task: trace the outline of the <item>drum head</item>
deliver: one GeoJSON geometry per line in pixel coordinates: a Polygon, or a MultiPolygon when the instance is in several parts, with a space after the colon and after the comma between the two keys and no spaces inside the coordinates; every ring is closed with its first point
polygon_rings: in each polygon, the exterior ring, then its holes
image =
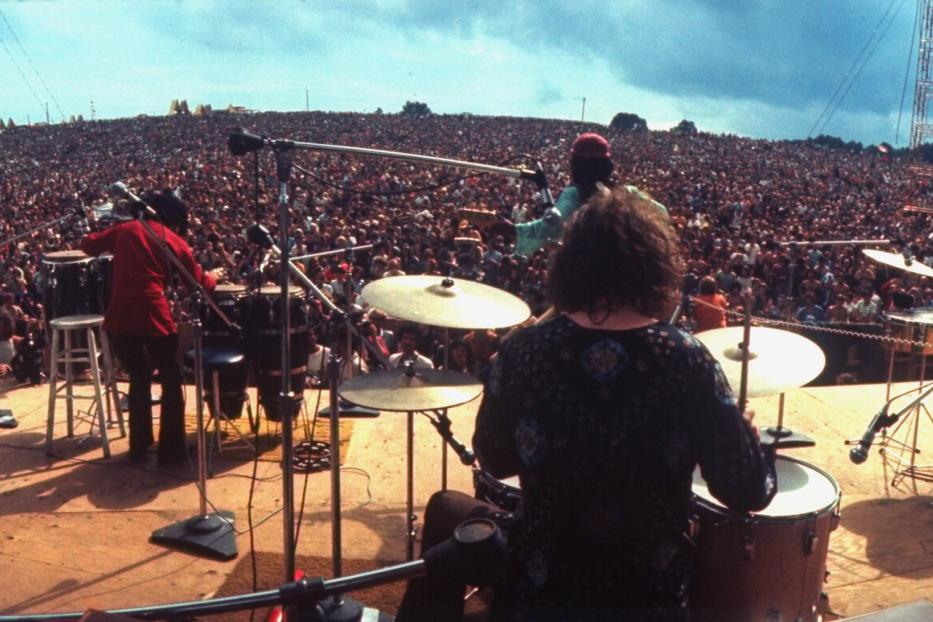
{"type": "Polygon", "coordinates": [[[247,290],[246,286],[237,284],[231,284],[225,283],[223,284],[217,284],[213,292],[216,296],[232,296],[240,294],[244,294],[247,290]]]}
{"type": "Polygon", "coordinates": [[[89,260],[92,258],[80,250],[67,250],[63,251],[57,251],[46,253],[43,256],[42,261],[49,263],[63,263],[89,260]]]}
{"type": "MultiPolygon", "coordinates": [[[[259,291],[260,295],[265,296],[276,297],[281,295],[281,287],[278,285],[267,284],[261,286],[259,291]]],[[[290,285],[288,291],[289,297],[298,297],[303,294],[303,290],[300,286],[290,285]]]]}
{"type": "Polygon", "coordinates": [[[893,311],[886,314],[889,319],[893,322],[898,323],[925,325],[933,325],[933,309],[915,309],[910,311],[893,311]]]}
{"type": "MultiPolygon", "coordinates": [[[[777,492],[771,503],[764,509],[750,514],[769,517],[791,517],[821,512],[837,504],[840,494],[838,485],[831,476],[807,463],[778,455],[776,460],[777,492]]],[[[698,468],[694,469],[692,491],[697,497],[718,508],[727,511],[721,503],[712,496],[698,468]]]]}
{"type": "Polygon", "coordinates": [[[507,486],[520,490],[521,488],[519,476],[515,475],[510,477],[499,480],[498,481],[507,486]]]}

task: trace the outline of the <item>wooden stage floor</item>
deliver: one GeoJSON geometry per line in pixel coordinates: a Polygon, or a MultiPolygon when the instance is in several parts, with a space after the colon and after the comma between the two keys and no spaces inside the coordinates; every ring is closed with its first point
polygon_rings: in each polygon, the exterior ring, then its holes
{"type": "MultiPolygon", "coordinates": [[[[203,598],[214,594],[251,550],[246,518],[253,463],[247,460],[216,459],[216,475],[208,481],[208,497],[219,508],[235,512],[239,558],[228,562],[214,561],[148,543],[151,531],[198,513],[198,494],[188,464],[160,471],[153,456],[143,465],[126,461],[127,440],[112,440],[113,458],[103,459],[98,438],[87,437],[88,424],[82,423],[75,438],[64,437],[63,406],[59,412],[53,458],[43,452],[48,385],[27,388],[5,383],[0,390],[0,408],[11,409],[20,423],[17,429],[0,430],[0,516],[0,614],[31,613],[137,606],[203,598]]],[[[830,609],[843,617],[855,616],[933,595],[933,481],[905,478],[893,486],[894,455],[880,455],[875,445],[865,464],[853,465],[843,440],[860,437],[885,400],[885,385],[853,385],[795,390],[786,395],[784,424],[817,440],[815,447],[782,452],[824,469],[836,479],[842,491],[842,518],[829,543],[827,591],[830,609]]],[[[398,561],[405,559],[405,415],[386,413],[375,419],[354,420],[342,473],[343,553],[344,559],[398,561]]],[[[298,543],[299,555],[330,556],[330,484],[327,472],[295,477],[296,500],[306,494],[298,543]]],[[[254,521],[273,515],[253,529],[256,551],[280,554],[283,542],[281,468],[272,461],[259,463],[253,503],[254,521]]],[[[440,439],[428,422],[419,417],[416,424],[416,513],[422,516],[424,503],[440,485],[440,439]]],[[[930,462],[933,451],[933,419],[923,410],[909,421],[919,421],[920,461],[930,462]]],[[[477,401],[450,411],[456,435],[467,441],[471,435],[477,401]]],[[[448,487],[473,493],[472,474],[451,455],[448,487]]],[[[752,399],[760,424],[776,422],[778,397],[752,399]]],[[[894,393],[917,387],[914,383],[893,386],[894,393]]],[[[318,398],[306,391],[309,404],[318,398]]],[[[906,426],[897,435],[907,439],[906,426]]]]}

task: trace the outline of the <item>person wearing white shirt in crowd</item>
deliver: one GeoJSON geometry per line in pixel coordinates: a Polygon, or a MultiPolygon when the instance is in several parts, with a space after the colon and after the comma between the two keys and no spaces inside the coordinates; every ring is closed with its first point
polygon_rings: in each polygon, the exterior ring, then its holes
{"type": "Polygon", "coordinates": [[[308,335],[309,347],[309,351],[307,367],[307,379],[306,386],[309,388],[315,388],[327,384],[327,367],[331,349],[318,343],[317,327],[311,327],[308,335]]]}
{"type": "Polygon", "coordinates": [[[404,324],[397,330],[396,334],[400,351],[393,354],[389,357],[389,363],[394,367],[400,368],[406,366],[408,362],[413,362],[416,369],[434,369],[431,359],[417,352],[418,340],[420,336],[420,331],[416,324],[404,324]]]}

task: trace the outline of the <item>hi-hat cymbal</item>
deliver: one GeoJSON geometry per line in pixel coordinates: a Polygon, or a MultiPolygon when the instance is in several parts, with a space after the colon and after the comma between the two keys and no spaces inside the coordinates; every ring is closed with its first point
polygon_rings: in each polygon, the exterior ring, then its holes
{"type": "Polygon", "coordinates": [[[483,386],[475,377],[461,372],[427,369],[416,369],[411,376],[408,370],[400,368],[387,370],[356,376],[343,383],[339,388],[340,395],[346,400],[360,406],[386,411],[413,411],[432,410],[457,406],[475,399],[482,391],[483,386]]]}
{"type": "Polygon", "coordinates": [[[902,254],[872,249],[863,249],[863,253],[870,258],[880,263],[922,276],[933,277],[933,269],[914,258],[909,260],[902,254]]]}
{"type": "MultiPolygon", "coordinates": [[[[750,331],[747,393],[748,397],[758,397],[782,393],[789,389],[800,387],[818,376],[825,366],[825,355],[819,346],[809,339],[792,332],[764,327],[752,327],[750,331]]],[[[743,327],[739,326],[709,330],[697,333],[695,337],[706,346],[712,355],[720,364],[733,390],[738,394],[741,382],[743,327]]]]}
{"type": "Polygon", "coordinates": [[[526,320],[531,314],[527,304],[509,292],[487,285],[461,278],[455,279],[432,275],[410,275],[384,278],[368,283],[361,291],[361,297],[368,304],[393,317],[418,323],[442,327],[469,329],[500,328],[516,325],[526,320]]]}

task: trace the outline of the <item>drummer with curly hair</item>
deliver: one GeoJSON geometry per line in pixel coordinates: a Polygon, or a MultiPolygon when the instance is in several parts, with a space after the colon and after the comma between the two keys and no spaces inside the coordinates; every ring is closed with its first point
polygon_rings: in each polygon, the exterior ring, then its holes
{"type": "MultiPolygon", "coordinates": [[[[699,341],[665,321],[678,300],[683,269],[679,241],[662,206],[631,185],[600,189],[570,220],[549,271],[549,295],[558,315],[521,331],[505,341],[488,374],[472,442],[482,468],[495,478],[519,477],[522,501],[507,527],[508,563],[504,576],[493,582],[496,592],[489,618],[493,620],[643,620],[684,622],[690,618],[689,597],[693,563],[693,544],[688,534],[693,472],[698,464],[712,494],[734,511],[764,509],[777,490],[773,450],[761,446],[748,414],[744,415],[718,363],[699,341]]],[[[435,578],[411,582],[397,620],[458,619],[462,614],[462,586],[435,578]]],[[[498,508],[450,490],[433,495],[425,515],[423,551],[444,539],[458,522],[468,516],[496,516],[498,508]]]]}

